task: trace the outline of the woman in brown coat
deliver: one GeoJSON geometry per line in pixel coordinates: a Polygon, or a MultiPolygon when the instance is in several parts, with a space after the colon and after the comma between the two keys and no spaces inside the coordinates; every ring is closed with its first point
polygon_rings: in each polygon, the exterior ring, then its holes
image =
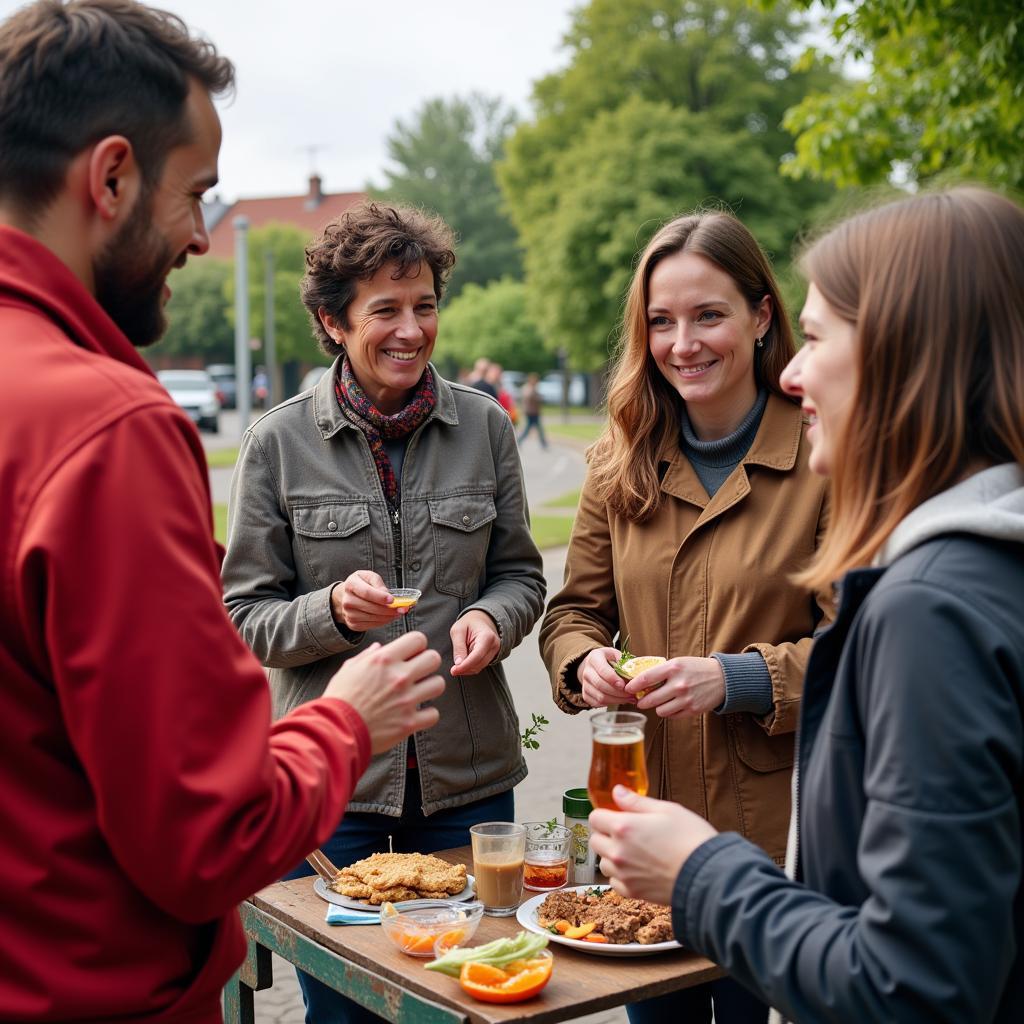
{"type": "MultiPolygon", "coordinates": [[[[647,715],[646,753],[651,795],[698,809],[720,830],[739,831],[783,863],[789,817],[790,772],[803,673],[813,634],[825,616],[825,600],[791,583],[791,575],[809,562],[824,529],[826,485],[809,470],[800,408],[779,387],[779,375],[794,353],[792,334],[770,266],[749,231],[728,213],[712,212],[678,218],[660,229],[644,251],[628,293],[621,351],[609,389],[609,428],[594,447],[567,558],[565,585],[549,606],[541,632],[541,651],[551,674],[555,702],[566,712],[631,703],[647,715]],[[661,655],[669,659],[626,683],[612,668],[626,644],[635,655],[661,655]]],[[[710,1021],[713,999],[716,1024],[746,1024],[767,1018],[767,1009],[739,986],[728,980],[628,1007],[631,1024],[668,1019],[710,1021]]]]}

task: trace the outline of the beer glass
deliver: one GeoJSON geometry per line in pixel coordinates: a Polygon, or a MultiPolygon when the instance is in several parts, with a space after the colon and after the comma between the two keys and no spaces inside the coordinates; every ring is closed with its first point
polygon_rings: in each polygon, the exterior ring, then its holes
{"type": "Polygon", "coordinates": [[[592,757],[588,785],[588,794],[593,807],[617,809],[612,793],[615,784],[621,784],[645,796],[649,786],[644,755],[644,732],[645,716],[636,712],[608,711],[595,714],[590,718],[592,733],[592,757]]]}

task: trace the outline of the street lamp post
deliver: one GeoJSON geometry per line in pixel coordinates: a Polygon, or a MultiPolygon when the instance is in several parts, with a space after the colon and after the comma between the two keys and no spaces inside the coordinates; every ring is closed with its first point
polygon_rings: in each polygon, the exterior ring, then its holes
{"type": "Polygon", "coordinates": [[[238,216],[232,221],[235,233],[235,366],[237,406],[239,421],[239,439],[248,427],[251,411],[251,362],[249,342],[248,236],[249,222],[246,216],[238,216]]]}

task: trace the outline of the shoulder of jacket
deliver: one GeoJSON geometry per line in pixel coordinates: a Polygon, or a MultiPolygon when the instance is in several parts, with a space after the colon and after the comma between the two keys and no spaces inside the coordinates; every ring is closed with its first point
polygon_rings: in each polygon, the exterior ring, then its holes
{"type": "Polygon", "coordinates": [[[313,390],[308,390],[286,400],[263,413],[248,426],[247,432],[261,438],[273,435],[278,429],[286,429],[295,423],[299,423],[307,417],[308,409],[313,400],[313,390]]]}

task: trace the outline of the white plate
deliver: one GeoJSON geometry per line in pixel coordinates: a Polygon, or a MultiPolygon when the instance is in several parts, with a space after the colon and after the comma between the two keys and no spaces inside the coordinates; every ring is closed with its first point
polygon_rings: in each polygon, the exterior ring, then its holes
{"type": "MultiPolygon", "coordinates": [[[[568,946],[586,953],[605,956],[622,957],[647,955],[682,948],[678,942],[674,941],[647,944],[635,943],[621,944],[588,942],[580,939],[571,939],[559,934],[553,933],[539,925],[537,919],[538,908],[549,893],[543,893],[521,904],[516,915],[518,923],[526,929],[546,937],[552,942],[568,946]]],[[[596,889],[606,891],[611,886],[596,886],[591,885],[571,887],[560,891],[574,891],[579,893],[596,889]]]]}
{"type": "MultiPolygon", "coordinates": [[[[318,896],[330,903],[351,909],[370,912],[375,914],[379,913],[379,906],[372,906],[364,900],[349,897],[329,889],[323,878],[317,876],[314,882],[314,890],[318,896]]],[[[474,880],[473,874],[467,874],[467,885],[461,892],[445,897],[445,899],[461,901],[472,899],[475,893],[474,880]]],[[[411,903],[417,901],[401,901],[411,903]]]]}

